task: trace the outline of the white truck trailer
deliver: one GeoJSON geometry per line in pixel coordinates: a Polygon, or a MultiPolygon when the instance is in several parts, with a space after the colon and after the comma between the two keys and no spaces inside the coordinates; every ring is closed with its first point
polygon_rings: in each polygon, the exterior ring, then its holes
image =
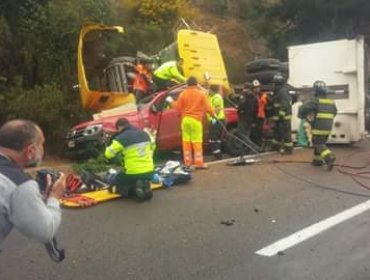
{"type": "Polygon", "coordinates": [[[312,84],[317,80],[324,80],[330,89],[329,97],[335,100],[338,109],[338,113],[334,121],[333,129],[329,139],[329,143],[352,143],[360,140],[367,136],[370,129],[369,83],[368,70],[369,63],[367,53],[367,49],[363,37],[359,37],[355,39],[347,40],[348,39],[293,46],[288,47],[289,65],[289,78],[288,83],[296,89],[296,102],[293,103],[292,131],[296,132],[299,126],[300,120],[297,116],[298,108],[302,102],[313,95],[312,84]]]}

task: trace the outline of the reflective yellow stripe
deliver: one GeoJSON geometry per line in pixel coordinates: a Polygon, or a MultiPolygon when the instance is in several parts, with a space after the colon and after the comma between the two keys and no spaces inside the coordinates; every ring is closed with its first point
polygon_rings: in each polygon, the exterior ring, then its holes
{"type": "Polygon", "coordinates": [[[319,99],[319,103],[322,104],[334,104],[334,100],[330,99],[319,99]]]}
{"type": "Polygon", "coordinates": [[[291,142],[287,143],[282,144],[287,147],[293,147],[293,143],[291,142]]]}
{"type": "Polygon", "coordinates": [[[272,107],[279,108],[281,105],[277,103],[276,103],[272,105],[274,106],[272,107]]]}
{"type": "Polygon", "coordinates": [[[316,118],[323,119],[334,119],[335,115],[331,113],[318,113],[316,116],[316,118]]]}
{"type": "Polygon", "coordinates": [[[291,120],[292,116],[290,115],[288,115],[284,117],[284,120],[291,120]]]}
{"type": "Polygon", "coordinates": [[[324,150],[320,155],[323,159],[324,158],[328,155],[331,154],[331,151],[328,149],[324,150]]]}
{"type": "Polygon", "coordinates": [[[325,136],[330,135],[331,131],[325,130],[312,130],[312,134],[315,135],[325,136]]]}
{"type": "Polygon", "coordinates": [[[272,120],[279,120],[279,117],[278,116],[274,116],[273,115],[272,120]]]}
{"type": "Polygon", "coordinates": [[[280,110],[279,113],[280,116],[285,116],[286,114],[286,112],[280,110]]]}

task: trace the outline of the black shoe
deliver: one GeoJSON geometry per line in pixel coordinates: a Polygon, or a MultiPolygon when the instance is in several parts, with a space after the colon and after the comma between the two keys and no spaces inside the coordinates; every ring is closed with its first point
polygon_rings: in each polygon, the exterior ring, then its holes
{"type": "Polygon", "coordinates": [[[143,202],[152,198],[153,194],[150,186],[150,182],[148,181],[138,180],[136,184],[135,194],[137,202],[143,202]]]}
{"type": "Polygon", "coordinates": [[[323,165],[323,161],[321,160],[312,160],[311,165],[314,166],[318,166],[319,167],[323,165]]]}
{"type": "Polygon", "coordinates": [[[222,153],[218,153],[214,154],[214,156],[215,160],[221,160],[223,158],[222,153]]]}
{"type": "Polygon", "coordinates": [[[332,171],[333,168],[336,160],[336,158],[332,153],[330,156],[329,154],[326,160],[325,158],[325,161],[327,165],[328,171],[332,171]]]}

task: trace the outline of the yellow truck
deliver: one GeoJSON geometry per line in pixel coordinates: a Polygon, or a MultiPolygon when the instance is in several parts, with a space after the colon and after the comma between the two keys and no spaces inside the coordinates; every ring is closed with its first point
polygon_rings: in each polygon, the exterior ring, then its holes
{"type": "MultiPolygon", "coordinates": [[[[114,59],[101,70],[100,77],[105,80],[106,87],[92,87],[92,81],[88,77],[86,69],[86,60],[84,55],[85,45],[85,39],[90,32],[113,31],[120,33],[124,33],[124,28],[120,26],[109,26],[101,24],[87,24],[82,27],[79,36],[77,62],[79,88],[82,106],[84,109],[95,112],[99,112],[129,104],[135,104],[135,98],[130,89],[130,80],[132,77],[126,67],[135,62],[126,57],[123,57],[114,59]]],[[[210,78],[208,83],[222,85],[226,93],[230,92],[230,88],[221,52],[219,46],[217,38],[214,34],[191,30],[183,29],[177,32],[177,41],[172,45],[175,49],[175,55],[184,59],[183,73],[185,77],[194,76],[202,83],[206,83],[206,79],[210,78]]],[[[176,59],[176,56],[171,59],[176,59]]],[[[157,55],[152,57],[159,57],[157,55]]]]}

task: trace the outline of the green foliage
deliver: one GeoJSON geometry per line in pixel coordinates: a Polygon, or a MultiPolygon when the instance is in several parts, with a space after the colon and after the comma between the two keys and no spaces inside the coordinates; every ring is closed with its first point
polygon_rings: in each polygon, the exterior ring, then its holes
{"type": "Polygon", "coordinates": [[[98,156],[99,157],[89,159],[84,161],[80,161],[72,165],[73,170],[77,173],[80,173],[85,170],[85,171],[89,171],[95,173],[106,172],[104,171],[110,170],[108,169],[112,167],[119,170],[120,166],[120,159],[113,162],[115,163],[111,164],[107,164],[105,161],[104,155],[103,153],[98,156]]]}
{"type": "Polygon", "coordinates": [[[190,0],[168,0],[164,1],[160,0],[143,0],[139,1],[135,0],[127,0],[122,2],[132,8],[134,14],[133,18],[140,22],[167,26],[171,26],[178,21],[178,19],[182,17],[186,18],[190,18],[194,15],[194,11],[192,8],[190,0]]]}
{"type": "Polygon", "coordinates": [[[46,135],[47,141],[49,141],[49,149],[53,149],[56,152],[61,152],[61,142],[62,144],[66,132],[72,124],[78,119],[82,119],[82,115],[75,116],[71,113],[80,111],[80,104],[75,100],[75,96],[70,96],[62,91],[56,84],[50,84],[52,85],[36,86],[29,90],[25,90],[18,85],[11,88],[6,94],[6,102],[5,111],[6,119],[20,118],[33,120],[41,126],[46,135]]]}
{"type": "Polygon", "coordinates": [[[286,46],[296,44],[300,44],[328,40],[347,38],[351,38],[358,35],[364,35],[369,41],[370,33],[369,27],[370,23],[370,6],[367,0],[355,0],[351,1],[341,0],[315,0],[311,1],[303,0],[286,0],[276,1],[271,4],[264,3],[258,0],[251,0],[257,12],[256,16],[249,18],[253,21],[258,22],[256,25],[260,34],[264,34],[267,39],[270,48],[276,56],[282,58],[286,56],[286,46]],[[258,17],[263,20],[258,21],[258,17]]]}

